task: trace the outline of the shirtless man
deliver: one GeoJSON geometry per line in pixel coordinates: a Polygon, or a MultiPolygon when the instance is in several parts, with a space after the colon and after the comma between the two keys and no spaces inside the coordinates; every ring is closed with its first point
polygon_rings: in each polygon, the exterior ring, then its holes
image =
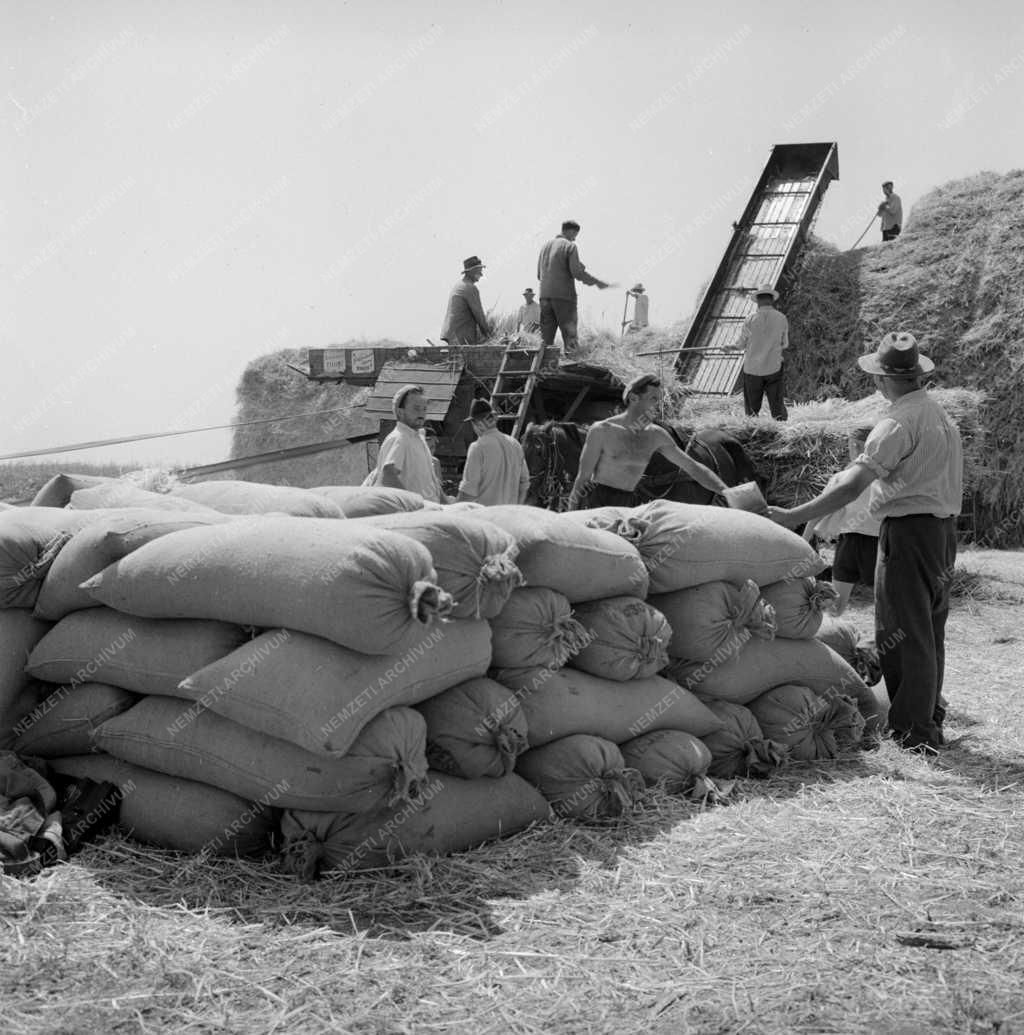
{"type": "Polygon", "coordinates": [[[643,375],[628,383],[623,393],[625,411],[592,425],[588,431],[570,498],[571,510],[605,506],[635,506],[638,502],[635,491],[653,455],[659,452],[679,467],[684,474],[714,493],[721,493],[728,487],[715,473],[683,452],[665,429],[652,423],[662,399],[661,381],[654,375],[643,375]]]}

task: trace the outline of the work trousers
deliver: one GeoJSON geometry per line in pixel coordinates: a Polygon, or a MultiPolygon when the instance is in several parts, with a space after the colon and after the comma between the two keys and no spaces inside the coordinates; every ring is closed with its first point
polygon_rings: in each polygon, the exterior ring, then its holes
{"type": "Polygon", "coordinates": [[[876,644],[890,702],[889,725],[895,735],[912,737],[914,741],[940,746],[944,710],[940,702],[944,671],[944,636],[950,598],[950,587],[956,555],[955,519],[921,515],[885,518],[881,525],[875,581],[876,644]]]}
{"type": "Polygon", "coordinates": [[[575,353],[578,345],[578,312],[576,299],[540,298],[540,329],[544,347],[553,347],[556,331],[562,332],[563,350],[566,355],[575,353]]]}
{"type": "Polygon", "coordinates": [[[765,395],[768,400],[771,416],[777,420],[784,421],[788,419],[788,412],[783,397],[783,367],[776,372],[768,375],[757,375],[743,372],[743,392],[745,411],[750,417],[759,415],[765,395]]]}

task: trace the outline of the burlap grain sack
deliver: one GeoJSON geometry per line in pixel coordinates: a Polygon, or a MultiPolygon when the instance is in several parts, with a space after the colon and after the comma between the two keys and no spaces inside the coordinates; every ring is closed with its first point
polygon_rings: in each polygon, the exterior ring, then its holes
{"type": "Polygon", "coordinates": [[[492,618],[501,611],[513,590],[523,584],[523,576],[515,562],[518,548],[512,536],[493,524],[466,514],[454,514],[447,510],[421,510],[362,519],[373,526],[406,535],[425,546],[430,553],[440,586],[453,597],[452,618],[492,618]]]}
{"type": "Polygon", "coordinates": [[[684,730],[700,737],[719,728],[720,722],[692,693],[666,678],[653,676],[622,683],[568,668],[557,670],[536,668],[523,670],[501,669],[491,672],[494,678],[517,693],[527,722],[529,741],[533,748],[573,734],[589,734],[620,743],[649,731],[666,728],[684,730]]]}
{"type": "Polygon", "coordinates": [[[44,578],[35,605],[35,616],[55,622],[72,611],[98,606],[99,602],[80,585],[111,564],[156,538],[188,528],[224,523],[231,520],[230,516],[214,513],[181,513],[139,508],[113,512],[95,520],[72,536],[55,558],[44,578]]]}
{"type": "Polygon", "coordinates": [[[826,564],[802,537],[764,517],[741,510],[657,500],[637,508],[633,519],[646,523],[637,547],[650,574],[650,593],[664,593],[719,580],[741,583],[749,578],[760,586],[786,578],[817,574],[826,564]]]}
{"type": "Polygon", "coordinates": [[[672,664],[666,674],[701,697],[725,700],[740,704],[747,704],[772,687],[795,682],[823,696],[846,695],[853,698],[866,722],[867,732],[873,732],[878,726],[881,716],[877,700],[858,674],[837,654],[817,639],[799,640],[777,638],[773,641],[751,640],[737,650],[700,664],[680,661],[672,664]]]}
{"type": "Polygon", "coordinates": [[[672,793],[685,793],[691,790],[701,777],[707,776],[712,757],[709,750],[700,739],[684,731],[672,730],[659,730],[644,734],[619,745],[625,765],[639,772],[648,786],[658,785],[672,793]]]}
{"type": "Polygon", "coordinates": [[[370,486],[321,486],[308,490],[329,499],[346,518],[358,518],[384,514],[419,511],[425,509],[435,509],[438,505],[428,504],[422,496],[415,492],[394,488],[370,486]]]}
{"type": "Polygon", "coordinates": [[[577,604],[573,615],[585,629],[585,645],[567,661],[572,667],[606,678],[622,682],[654,675],[669,664],[668,647],[672,631],[665,617],[651,605],[636,597],[619,596],[577,604]]]}
{"type": "Polygon", "coordinates": [[[344,757],[326,758],[241,726],[198,705],[169,697],[147,696],[128,711],[104,723],[94,734],[95,745],[109,754],[172,775],[210,784],[252,801],[276,791],[279,807],[333,811],[371,811],[414,798],[427,769],[425,754],[426,731],[423,717],[410,708],[391,708],[369,721],[344,757]]]}
{"type": "Polygon", "coordinates": [[[439,588],[427,549],[408,537],[359,522],[285,516],[239,518],[225,525],[182,530],[152,541],[88,580],[84,586],[100,601],[118,610],[149,617],[217,619],[264,628],[282,627],[317,635],[368,654],[400,654],[421,640],[437,618],[446,617],[453,605],[449,594],[439,588]]]}
{"type": "Polygon", "coordinates": [[[773,608],[762,600],[759,589],[753,581],[748,579],[740,583],[719,580],[649,597],[650,604],[664,614],[672,630],[668,651],[671,657],[703,662],[732,645],[737,648],[752,637],[769,641],[775,634],[775,618],[773,608]]]}
{"type": "Polygon", "coordinates": [[[788,748],[765,737],[753,713],[745,706],[721,700],[706,699],[704,703],[722,722],[722,728],[701,738],[713,757],[708,769],[709,776],[720,779],[765,777],[784,763],[789,753],[788,748]]]}
{"type": "Polygon", "coordinates": [[[147,619],[121,613],[104,606],[71,613],[55,625],[38,643],[30,655],[26,668],[29,674],[52,683],[67,684],[95,681],[107,683],[138,693],[179,696],[177,685],[192,672],[224,656],[248,640],[248,634],[240,627],[216,621],[198,620],[147,619]]]}
{"type": "Polygon", "coordinates": [[[321,494],[305,488],[235,480],[225,480],[180,484],[171,490],[172,496],[204,506],[225,514],[242,515],[277,513],[298,517],[339,518],[344,515],[338,505],[321,494]]]}
{"type": "Polygon", "coordinates": [[[522,588],[513,591],[501,612],[491,620],[492,636],[492,658],[494,666],[520,668],[539,666],[559,668],[585,643],[585,632],[581,624],[573,618],[570,603],[562,594],[548,588],[522,588]]]}
{"type": "Polygon", "coordinates": [[[60,508],[67,506],[73,493],[78,490],[105,484],[115,480],[109,477],[89,475],[59,473],[48,480],[37,492],[31,503],[32,506],[38,506],[60,508]]]}
{"type": "Polygon", "coordinates": [[[379,812],[359,815],[287,810],[282,817],[283,868],[308,880],[325,871],[349,872],[386,867],[401,859],[416,855],[447,855],[514,834],[550,817],[550,808],[541,794],[515,773],[496,779],[466,780],[430,770],[419,799],[379,812]]]}
{"type": "Polygon", "coordinates": [[[338,756],[346,753],[367,723],[389,707],[418,704],[458,683],[486,672],[490,658],[490,629],[485,621],[456,621],[436,624],[413,648],[401,655],[366,655],[318,637],[283,629],[269,630],[238,649],[210,663],[183,680],[174,693],[199,702],[227,719],[315,754],[338,756]]]}
{"type": "Polygon", "coordinates": [[[815,636],[822,622],[823,615],[838,598],[838,593],[829,583],[821,582],[811,576],[800,578],[784,580],[761,587],[761,594],[764,600],[774,608],[776,621],[776,636],[792,639],[807,639],[815,636]]]}
{"type": "Polygon", "coordinates": [[[648,589],[647,573],[639,553],[629,542],[612,532],[591,528],[562,514],[523,505],[487,507],[481,515],[508,532],[515,538],[520,550],[517,563],[529,586],[550,588],[562,593],[571,603],[619,595],[646,596],[648,589]]]}
{"type": "Polygon", "coordinates": [[[27,611],[22,609],[0,610],[0,716],[6,715],[15,702],[31,682],[31,675],[25,671],[32,650],[51,628],[50,624],[36,619],[27,611]]]}
{"type": "Polygon", "coordinates": [[[627,507],[605,506],[564,512],[568,519],[593,528],[612,532],[632,543],[638,545],[646,528],[646,522],[636,517],[637,508],[627,507]]]}
{"type": "Polygon", "coordinates": [[[52,685],[36,680],[29,680],[22,690],[4,707],[0,707],[0,750],[13,750],[14,741],[27,726],[25,721],[49,695],[53,689],[52,685]]]}
{"type": "Polygon", "coordinates": [[[50,758],[86,754],[92,751],[92,732],[105,721],[127,710],[138,700],[136,695],[118,687],[102,683],[87,682],[73,686],[57,686],[20,722],[13,750],[20,755],[50,758]]]}
{"type": "Polygon", "coordinates": [[[515,693],[491,678],[475,678],[463,682],[417,706],[427,723],[427,759],[431,769],[466,779],[497,778],[513,771],[517,757],[528,748],[528,726],[515,693]]]}
{"type": "Polygon", "coordinates": [[[820,697],[804,685],[785,684],[777,686],[754,699],[749,706],[765,736],[788,747],[792,758],[799,761],[812,761],[836,757],[840,750],[857,746],[860,742],[864,731],[864,721],[852,699],[840,694],[820,697]]]}
{"type": "Polygon", "coordinates": [[[204,852],[217,856],[243,857],[258,855],[265,851],[277,826],[274,796],[258,802],[250,802],[217,788],[190,780],[173,777],[99,753],[53,759],[48,763],[56,772],[69,776],[113,783],[120,788],[118,828],[139,841],[176,851],[190,853],[204,852]]]}
{"type": "Polygon", "coordinates": [[[199,503],[160,492],[155,492],[142,488],[130,480],[116,479],[94,486],[77,490],[72,493],[68,506],[71,510],[88,511],[103,509],[144,508],[153,510],[194,513],[209,513],[212,509],[199,503]]]}
{"type": "Polygon", "coordinates": [[[561,817],[593,821],[619,816],[629,811],[637,802],[644,788],[643,778],[635,770],[627,768],[619,748],[612,742],[591,735],[573,735],[527,751],[517,761],[516,772],[536,787],[552,806],[555,813],[561,817]]]}
{"type": "Polygon", "coordinates": [[[50,507],[25,507],[0,512],[0,609],[34,607],[44,578],[62,549],[70,540],[73,534],[106,515],[106,512],[76,512],[50,507]]]}
{"type": "MultiPolygon", "coordinates": [[[[873,636],[860,633],[852,621],[825,614],[817,631],[815,637],[828,645],[854,668],[868,686],[874,688],[882,679],[879,653],[873,636]]],[[[887,711],[888,705],[888,696],[883,691],[876,694],[887,711]]]]}

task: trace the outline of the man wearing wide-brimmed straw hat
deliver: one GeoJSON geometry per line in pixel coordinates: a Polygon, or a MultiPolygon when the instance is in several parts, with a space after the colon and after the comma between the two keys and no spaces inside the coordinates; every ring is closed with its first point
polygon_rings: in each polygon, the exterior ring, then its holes
{"type": "Polygon", "coordinates": [[[464,259],[462,277],[453,288],[450,294],[439,338],[452,346],[477,344],[490,336],[491,329],[482,305],[477,283],[483,275],[484,265],[476,255],[464,259]]]}
{"type": "Polygon", "coordinates": [[[963,455],[959,430],[943,408],[922,388],[922,377],[935,369],[932,360],[920,354],[913,334],[895,331],[884,336],[877,350],[857,359],[860,368],[873,376],[877,388],[891,404],[887,413],[872,429],[861,453],[820,496],[792,509],[769,507],[770,518],[789,527],[817,518],[851,502],[870,484],[870,508],[881,517],[875,585],[876,642],[890,703],[888,726],[896,743],[909,750],[932,755],[945,743],[942,729],[945,712],[941,697],[944,667],[944,635],[956,549],[955,517],[960,513],[963,482],[963,455]]]}
{"type": "Polygon", "coordinates": [[[535,293],[533,288],[528,287],[523,291],[524,303],[519,309],[517,316],[517,329],[523,332],[534,333],[540,330],[540,317],[541,311],[539,303],[535,299],[535,293]]]}
{"type": "Polygon", "coordinates": [[[758,416],[766,396],[772,417],[783,422],[789,417],[783,396],[783,352],[788,346],[788,320],[773,306],[780,295],[769,283],[757,288],[754,293],[759,310],[745,322],[738,344],[744,350],[743,379],[743,392],[745,411],[748,416],[758,416]]]}

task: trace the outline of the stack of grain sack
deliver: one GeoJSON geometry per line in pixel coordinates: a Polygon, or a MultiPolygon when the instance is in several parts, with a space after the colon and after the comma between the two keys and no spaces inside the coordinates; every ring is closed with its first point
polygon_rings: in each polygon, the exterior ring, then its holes
{"type": "MultiPolygon", "coordinates": [[[[831,593],[813,579],[821,560],[800,537],[752,514],[665,502],[560,515],[528,507],[425,506],[416,495],[378,488],[334,487],[306,490],[239,482],[213,482],[157,493],[126,483],[64,478],[47,485],[30,509],[0,513],[0,728],[21,754],[46,758],[59,773],[110,780],[122,788],[120,825],[140,839],[188,852],[259,854],[277,834],[286,868],[299,874],[377,867],[415,851],[446,853],[519,831],[550,814],[593,821],[621,815],[650,783],[702,797],[714,791],[713,778],[765,774],[784,759],[829,758],[879,722],[876,701],[852,668],[815,636],[831,593]]],[[[830,626],[831,642],[847,642],[830,626]]]]}

